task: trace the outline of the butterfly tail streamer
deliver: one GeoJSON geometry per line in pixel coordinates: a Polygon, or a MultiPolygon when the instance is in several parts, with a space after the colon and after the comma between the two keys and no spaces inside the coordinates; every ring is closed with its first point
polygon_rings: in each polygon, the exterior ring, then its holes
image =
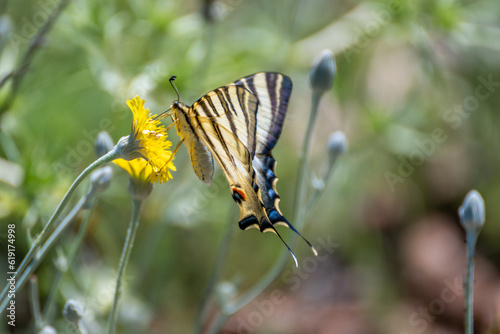
{"type": "Polygon", "coordinates": [[[270,224],[270,225],[265,228],[264,231],[267,232],[272,232],[276,234],[280,239],[286,247],[293,258],[296,267],[298,268],[298,261],[294,253],[291,249],[278,232],[274,227],[274,226],[270,224]]]}
{"type": "Polygon", "coordinates": [[[308,244],[315,256],[319,255],[316,250],[310,242],[297,230],[293,226],[282,214],[279,208],[279,203],[280,197],[277,191],[276,186],[278,179],[275,173],[276,162],[271,153],[256,155],[253,161],[253,166],[256,171],[258,185],[261,190],[261,198],[266,211],[266,213],[272,225],[282,225],[288,227],[303,239],[308,244]]]}
{"type": "Polygon", "coordinates": [[[296,230],[294,226],[292,225],[285,219],[285,221],[280,221],[280,223],[287,224],[285,225],[289,228],[303,239],[308,245],[311,249],[314,255],[317,256],[318,254],[317,250],[315,248],[300,232],[296,230]]]}

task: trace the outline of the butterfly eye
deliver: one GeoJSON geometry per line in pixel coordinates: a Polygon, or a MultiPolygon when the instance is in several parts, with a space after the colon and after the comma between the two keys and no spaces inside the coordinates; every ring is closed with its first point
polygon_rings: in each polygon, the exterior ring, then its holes
{"type": "Polygon", "coordinates": [[[242,203],[241,202],[246,200],[246,196],[243,190],[234,187],[230,189],[232,190],[232,196],[234,200],[238,203],[242,203]]]}
{"type": "Polygon", "coordinates": [[[180,109],[179,107],[179,103],[178,101],[174,101],[171,107],[173,109],[180,109]]]}

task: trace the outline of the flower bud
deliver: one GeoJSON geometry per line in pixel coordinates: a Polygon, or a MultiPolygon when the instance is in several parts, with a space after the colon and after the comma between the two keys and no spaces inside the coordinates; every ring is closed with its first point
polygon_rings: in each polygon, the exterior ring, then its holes
{"type": "Polygon", "coordinates": [[[108,188],[111,182],[112,176],[113,175],[112,168],[109,166],[105,166],[93,172],[90,176],[90,180],[91,186],[95,191],[100,192],[104,191],[108,188]]]}
{"type": "Polygon", "coordinates": [[[131,177],[129,180],[129,192],[134,199],[139,200],[145,200],[151,193],[153,189],[153,184],[148,181],[143,177],[141,178],[137,178],[131,177]]]}
{"type": "Polygon", "coordinates": [[[216,292],[217,296],[221,302],[222,305],[228,304],[229,302],[233,300],[237,293],[237,290],[234,284],[230,282],[226,281],[219,283],[216,288],[216,292]]]}
{"type": "Polygon", "coordinates": [[[331,162],[335,161],[338,157],[339,156],[343,154],[347,151],[348,145],[347,140],[344,133],[341,131],[334,131],[330,136],[328,140],[327,148],[330,159],[331,162]]]}
{"type": "Polygon", "coordinates": [[[460,218],[461,224],[467,232],[472,232],[479,233],[483,226],[485,221],[485,206],[484,201],[480,194],[475,190],[471,190],[466,196],[462,205],[459,209],[458,213],[460,218]]]}
{"type": "Polygon", "coordinates": [[[96,155],[98,158],[104,155],[113,149],[114,146],[113,141],[111,137],[108,132],[104,131],[101,131],[98,135],[95,142],[95,151],[96,155]]]}
{"type": "Polygon", "coordinates": [[[310,71],[310,83],[313,90],[317,93],[321,94],[327,91],[332,87],[336,72],[336,69],[333,52],[325,48],[321,53],[315,60],[312,67],[310,71]]]}
{"type": "Polygon", "coordinates": [[[54,260],[55,267],[60,271],[62,272],[66,272],[68,269],[68,262],[66,257],[63,253],[63,252],[58,249],[57,250],[57,255],[54,260]]]}
{"type": "Polygon", "coordinates": [[[44,326],[40,331],[39,334],[57,334],[56,330],[52,327],[47,325],[48,326],[44,326]]]}
{"type": "Polygon", "coordinates": [[[78,322],[82,319],[83,315],[84,309],[83,305],[79,302],[75,300],[71,299],[68,299],[65,304],[62,312],[65,319],[70,322],[78,326],[78,322]]]}

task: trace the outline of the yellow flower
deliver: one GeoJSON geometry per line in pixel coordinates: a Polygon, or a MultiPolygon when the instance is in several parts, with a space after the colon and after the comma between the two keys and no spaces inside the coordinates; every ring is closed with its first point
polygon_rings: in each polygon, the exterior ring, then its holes
{"type": "Polygon", "coordinates": [[[114,163],[126,170],[133,177],[151,183],[163,183],[172,178],[170,171],[175,171],[176,169],[173,163],[173,158],[172,153],[169,149],[172,144],[167,138],[166,129],[154,115],[149,115],[149,109],[144,108],[144,101],[138,95],[131,100],[126,101],[133,114],[132,130],[128,138],[128,149],[121,155],[121,159],[114,160],[114,163]]]}
{"type": "Polygon", "coordinates": [[[153,183],[151,180],[153,173],[152,167],[145,159],[141,158],[137,158],[132,160],[128,161],[124,159],[117,159],[112,161],[117,165],[123,169],[129,174],[131,178],[137,180],[137,181],[153,183]]]}

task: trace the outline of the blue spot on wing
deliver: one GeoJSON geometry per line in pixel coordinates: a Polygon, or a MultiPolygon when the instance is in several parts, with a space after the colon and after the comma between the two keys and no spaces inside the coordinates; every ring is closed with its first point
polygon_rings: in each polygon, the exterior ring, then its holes
{"type": "Polygon", "coordinates": [[[256,181],[261,191],[261,199],[268,217],[270,221],[273,225],[279,222],[282,222],[288,225],[289,224],[285,217],[279,213],[279,209],[277,206],[277,201],[280,197],[275,188],[273,188],[273,184],[277,178],[274,172],[275,161],[271,153],[263,155],[258,154],[254,157],[253,164],[254,169],[257,175],[256,181]]]}

